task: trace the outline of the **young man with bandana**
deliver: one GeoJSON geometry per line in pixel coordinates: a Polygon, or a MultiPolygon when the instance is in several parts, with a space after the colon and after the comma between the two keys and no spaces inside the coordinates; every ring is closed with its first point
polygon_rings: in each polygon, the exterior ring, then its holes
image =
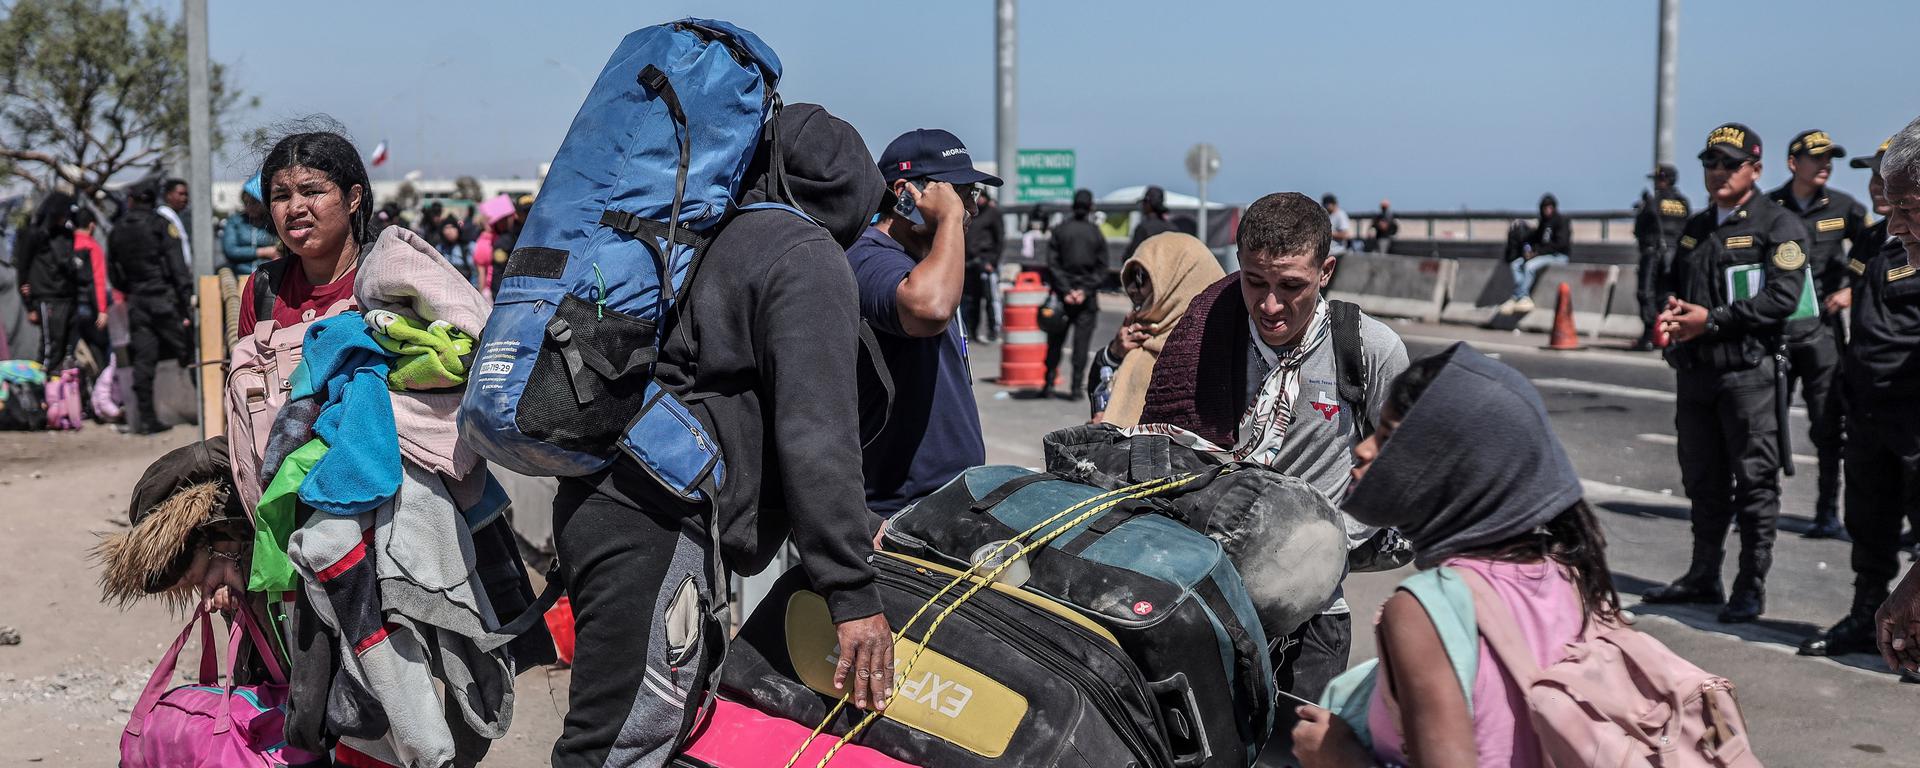
{"type": "Polygon", "coordinates": [[[1678,455],[1683,484],[1691,504],[1693,544],[1690,569],[1673,583],[1648,590],[1642,597],[1649,603],[1723,604],[1718,617],[1723,624],[1755,621],[1765,610],[1764,580],[1771,566],[1782,459],[1777,408],[1785,355],[1783,334],[1793,321],[1818,316],[1810,293],[1806,293],[1807,233],[1799,218],[1757,190],[1762,158],[1760,137],[1743,124],[1727,123],[1712,131],[1700,155],[1710,205],[1687,221],[1670,272],[1673,294],[1659,320],[1675,341],[1664,354],[1676,371],[1678,455]],[[1721,572],[1728,529],[1737,516],[1741,543],[1738,571],[1730,598],[1724,591],[1721,572]]]}
{"type": "MultiPolygon", "coordinates": [[[[1149,386],[1140,424],[1169,424],[1188,431],[1241,459],[1256,461],[1306,481],[1337,502],[1350,484],[1352,450],[1373,428],[1391,382],[1409,365],[1404,342],[1387,325],[1355,311],[1355,325],[1364,375],[1339,369],[1333,306],[1321,296],[1339,261],[1330,255],[1332,231],[1328,212],[1305,195],[1291,192],[1266,195],[1247,208],[1237,230],[1241,267],[1191,300],[1188,312],[1161,352],[1149,386]],[[1363,378],[1363,395],[1352,403],[1341,397],[1341,381],[1363,378]]],[[[1285,639],[1274,638],[1276,680],[1284,690],[1312,701],[1333,677],[1346,668],[1351,644],[1351,620],[1345,599],[1337,593],[1325,611],[1285,639]]],[[[1353,567],[1370,571],[1386,537],[1375,539],[1376,529],[1348,520],[1349,549],[1362,560],[1353,567]]],[[[1279,739],[1262,754],[1286,757],[1289,747],[1279,739]]]]}

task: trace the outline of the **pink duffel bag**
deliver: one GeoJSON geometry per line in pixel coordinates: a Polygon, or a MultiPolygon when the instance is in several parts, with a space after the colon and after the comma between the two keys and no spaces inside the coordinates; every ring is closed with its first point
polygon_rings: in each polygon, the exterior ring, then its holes
{"type": "MultiPolygon", "coordinates": [[[[746,706],[722,699],[715,699],[712,714],[692,735],[682,754],[669,764],[674,768],[777,768],[785,765],[812,732],[812,728],[789,720],[765,714],[746,706]]],[[[830,765],[834,768],[915,768],[864,746],[848,744],[835,753],[830,765]]],[[[809,768],[818,764],[838,741],[838,737],[830,733],[824,733],[814,739],[794,765],[809,768]]]]}
{"type": "Polygon", "coordinates": [[[283,734],[288,687],[286,675],[248,610],[237,611],[227,647],[228,683],[220,684],[211,615],[204,605],[199,608],[157,666],[125,727],[120,744],[122,768],[249,768],[306,763],[318,758],[286,746],[283,734]],[[202,650],[198,684],[166,688],[174,676],[178,655],[197,624],[201,630],[202,650]],[[271,678],[265,684],[236,686],[230,680],[243,641],[250,641],[271,678]]]}

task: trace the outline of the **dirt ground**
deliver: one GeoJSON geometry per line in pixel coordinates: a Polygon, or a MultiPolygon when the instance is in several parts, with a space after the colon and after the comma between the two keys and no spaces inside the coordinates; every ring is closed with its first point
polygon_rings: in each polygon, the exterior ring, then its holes
{"type": "MultiPolygon", "coordinates": [[[[126,609],[100,602],[96,567],[86,554],[101,534],[125,528],[130,490],[151,460],[198,437],[195,427],[180,427],[152,438],[119,434],[107,427],[92,425],[77,433],[0,433],[0,625],[18,632],[19,644],[0,644],[0,766],[103,766],[116,764],[119,734],[154,665],[184,624],[185,615],[174,615],[158,604],[137,604],[126,609]]],[[[518,681],[515,716],[509,736],[496,743],[485,765],[513,766],[544,765],[561,723],[569,675],[537,668],[522,673],[518,681]]],[[[194,668],[192,650],[183,653],[182,669],[194,668]]]]}

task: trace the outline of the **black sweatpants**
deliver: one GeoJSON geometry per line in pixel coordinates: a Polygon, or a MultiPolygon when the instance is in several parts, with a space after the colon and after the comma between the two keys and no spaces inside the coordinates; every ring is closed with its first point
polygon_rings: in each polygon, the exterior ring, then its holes
{"type": "MultiPolygon", "coordinates": [[[[1351,614],[1321,614],[1313,617],[1273,647],[1272,660],[1277,688],[1309,701],[1317,701],[1333,678],[1347,669],[1351,650],[1351,614]]],[[[1284,696],[1277,700],[1275,732],[1261,752],[1256,765],[1264,768],[1299,765],[1292,754],[1291,730],[1297,722],[1292,701],[1284,696]]]]}
{"type": "Polygon", "coordinates": [[[1058,368],[1063,349],[1070,333],[1073,342],[1072,367],[1067,376],[1068,386],[1079,392],[1087,366],[1092,338],[1099,320],[1098,299],[1097,293],[1088,290],[1085,300],[1079,305],[1065,305],[1065,326],[1057,332],[1048,334],[1048,347],[1045,358],[1046,378],[1044,388],[1051,391],[1057,379],[1058,368]]]}
{"type": "Polygon", "coordinates": [[[1724,556],[1726,534],[1736,516],[1740,521],[1740,576],[1759,583],[1769,570],[1778,508],[1780,458],[1777,443],[1777,421],[1773,363],[1765,361],[1753,369],[1725,372],[1686,370],[1677,374],[1676,426],[1682,482],[1691,504],[1694,566],[1717,572],[1724,556]]]}
{"type": "Polygon", "coordinates": [[[1823,520],[1838,519],[1841,494],[1842,462],[1845,432],[1843,391],[1839,379],[1841,348],[1838,333],[1830,323],[1823,322],[1818,331],[1802,339],[1788,343],[1789,385],[1798,387],[1810,422],[1809,437],[1818,458],[1816,516],[1823,520]]]}
{"type": "Polygon", "coordinates": [[[48,298],[35,301],[35,308],[40,318],[42,346],[39,359],[50,376],[62,369],[67,358],[72,355],[77,342],[76,327],[78,301],[72,298],[48,298]]]}
{"type": "Polygon", "coordinates": [[[645,472],[623,459],[611,471],[586,478],[562,478],[553,513],[556,550],[574,615],[575,647],[568,711],[551,759],[556,768],[622,767],[660,768],[672,757],[685,719],[689,700],[716,659],[710,654],[723,648],[724,632],[703,621],[691,638],[679,630],[669,631],[665,616],[689,609],[705,617],[710,552],[701,512],[683,505],[659,502],[645,472]],[[720,638],[720,643],[701,642],[707,637],[720,638]]]}
{"type": "Polygon", "coordinates": [[[154,397],[154,383],[158,362],[164,357],[176,358],[185,366],[191,364],[192,345],[181,314],[171,297],[134,295],[128,297],[129,313],[129,353],[133,374],[133,389],[141,425],[157,424],[158,420],[154,397]]]}
{"type": "Polygon", "coordinates": [[[1899,575],[1900,532],[1905,519],[1920,509],[1920,405],[1900,402],[1848,403],[1850,432],[1846,447],[1846,527],[1853,540],[1850,563],[1855,575],[1855,608],[1878,604],[1888,596],[1890,582],[1899,575]]]}

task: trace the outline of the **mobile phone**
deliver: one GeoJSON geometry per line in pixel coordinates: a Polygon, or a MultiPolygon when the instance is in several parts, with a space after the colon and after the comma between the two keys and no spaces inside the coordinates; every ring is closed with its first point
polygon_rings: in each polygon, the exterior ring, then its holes
{"type": "MultiPolygon", "coordinates": [[[[925,221],[918,209],[914,199],[911,194],[897,194],[893,209],[895,214],[910,221],[916,225],[924,225],[925,221]]],[[[926,188],[926,183],[919,181],[908,181],[907,183],[923,193],[926,188]]]]}

